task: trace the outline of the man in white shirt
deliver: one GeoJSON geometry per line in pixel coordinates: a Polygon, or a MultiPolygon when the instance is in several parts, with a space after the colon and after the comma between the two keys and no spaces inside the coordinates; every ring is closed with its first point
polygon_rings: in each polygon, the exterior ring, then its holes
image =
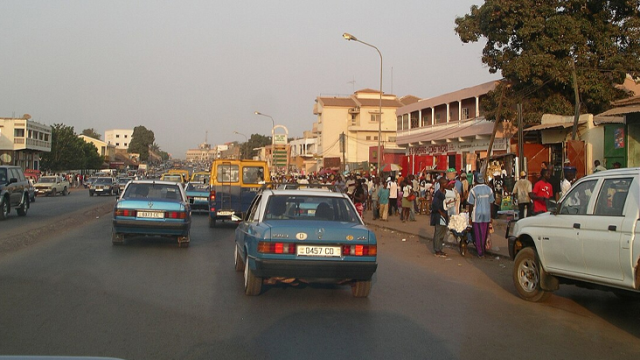
{"type": "Polygon", "coordinates": [[[397,215],[398,211],[397,199],[398,193],[398,187],[397,183],[395,179],[393,179],[392,181],[391,179],[389,186],[388,186],[390,190],[389,201],[389,215],[397,215]]]}

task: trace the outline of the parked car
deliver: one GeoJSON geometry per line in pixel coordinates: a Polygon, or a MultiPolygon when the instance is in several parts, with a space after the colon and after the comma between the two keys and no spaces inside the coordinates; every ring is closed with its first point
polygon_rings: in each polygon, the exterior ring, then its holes
{"type": "Polygon", "coordinates": [[[36,195],[55,196],[58,192],[64,196],[68,195],[68,190],[70,186],[69,182],[64,177],[60,176],[42,176],[35,185],[35,189],[36,195]]]}
{"type": "Polygon", "coordinates": [[[519,296],[530,301],[542,301],[548,298],[550,292],[558,289],[560,284],[573,284],[586,287],[611,290],[622,296],[640,294],[640,239],[635,238],[638,233],[640,185],[639,180],[640,168],[601,171],[578,180],[561,200],[554,211],[522,219],[510,225],[508,229],[508,240],[510,256],[514,259],[513,280],[519,296]]]}
{"type": "Polygon", "coordinates": [[[127,237],[134,236],[173,237],[177,239],[179,247],[188,247],[190,242],[191,210],[184,189],[176,182],[149,180],[133,180],[128,183],[122,195],[115,205],[113,216],[112,241],[114,245],[124,244],[127,237]]]}
{"type": "Polygon", "coordinates": [[[106,194],[109,195],[116,195],[120,192],[117,184],[113,178],[109,177],[98,177],[91,185],[89,189],[89,196],[106,194]]]}
{"type": "Polygon", "coordinates": [[[377,268],[377,242],[375,234],[365,226],[349,198],[344,194],[327,190],[310,189],[300,190],[277,190],[265,189],[257,194],[235,232],[235,270],[244,272],[244,286],[246,295],[260,295],[264,280],[274,283],[279,281],[326,282],[351,285],[352,295],[356,297],[368,297],[371,287],[371,279],[377,268]]]}
{"type": "Polygon", "coordinates": [[[30,205],[28,189],[29,183],[24,174],[22,168],[15,166],[0,166],[0,220],[6,219],[13,207],[19,216],[26,216],[30,205]]]}

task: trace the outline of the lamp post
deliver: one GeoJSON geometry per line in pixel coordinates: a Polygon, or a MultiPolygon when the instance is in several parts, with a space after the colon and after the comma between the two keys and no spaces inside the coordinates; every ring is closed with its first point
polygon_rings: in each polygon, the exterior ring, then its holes
{"type": "Polygon", "coordinates": [[[380,57],[380,76],[379,83],[380,81],[379,96],[379,115],[380,117],[378,123],[378,141],[377,164],[377,168],[378,176],[381,177],[381,134],[382,112],[382,92],[383,60],[382,55],[379,49],[375,46],[371,44],[362,41],[358,39],[354,36],[348,33],[344,33],[342,37],[348,41],[355,41],[363,44],[370,47],[374,48],[378,53],[380,57]]]}
{"type": "MultiPolygon", "coordinates": [[[[237,131],[234,131],[234,135],[235,134],[241,135],[245,137],[245,144],[248,143],[248,137],[244,134],[237,131]]],[[[241,150],[241,157],[244,158],[245,156],[243,155],[245,155],[241,150]]],[[[245,146],[247,146],[246,144],[245,146]]]]}
{"type": "Polygon", "coordinates": [[[271,170],[273,170],[273,160],[274,144],[275,126],[275,122],[272,116],[265,114],[262,113],[258,111],[256,111],[253,113],[260,116],[264,116],[270,118],[272,122],[272,136],[271,153],[272,151],[271,158],[271,170]]]}

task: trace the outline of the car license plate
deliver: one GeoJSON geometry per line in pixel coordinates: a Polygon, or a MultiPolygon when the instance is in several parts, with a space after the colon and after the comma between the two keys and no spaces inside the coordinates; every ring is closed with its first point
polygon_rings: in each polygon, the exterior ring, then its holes
{"type": "Polygon", "coordinates": [[[341,257],[341,247],[337,246],[297,246],[297,256],[312,256],[333,257],[341,257]]]}
{"type": "Polygon", "coordinates": [[[194,200],[197,201],[206,201],[209,199],[206,197],[194,197],[194,200]]]}
{"type": "Polygon", "coordinates": [[[138,212],[137,213],[137,217],[142,218],[164,218],[164,213],[162,212],[152,212],[144,211],[140,211],[138,212]]]}
{"type": "Polygon", "coordinates": [[[230,216],[234,214],[234,212],[230,211],[220,211],[216,214],[219,216],[230,216]]]}

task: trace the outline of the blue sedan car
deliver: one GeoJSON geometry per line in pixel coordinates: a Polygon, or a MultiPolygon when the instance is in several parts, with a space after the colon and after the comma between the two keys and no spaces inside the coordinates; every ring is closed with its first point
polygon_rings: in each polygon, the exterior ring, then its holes
{"type": "Polygon", "coordinates": [[[116,203],[113,214],[112,243],[116,245],[124,244],[126,237],[133,236],[172,237],[177,239],[179,247],[188,247],[190,240],[191,210],[183,187],[177,183],[168,181],[142,180],[133,180],[127,184],[122,195],[116,203]]]}
{"type": "Polygon", "coordinates": [[[275,190],[265,189],[257,194],[244,218],[235,231],[235,270],[244,272],[244,286],[246,295],[260,295],[264,283],[325,282],[350,285],[354,297],[368,297],[371,287],[371,279],[377,268],[377,243],[375,234],[364,225],[350,199],[345,194],[316,189],[296,190],[275,190]]]}
{"type": "Polygon", "coordinates": [[[208,181],[205,183],[193,182],[189,182],[186,187],[186,191],[187,199],[190,204],[192,211],[204,211],[208,213],[209,209],[209,203],[210,187],[208,181]]]}

